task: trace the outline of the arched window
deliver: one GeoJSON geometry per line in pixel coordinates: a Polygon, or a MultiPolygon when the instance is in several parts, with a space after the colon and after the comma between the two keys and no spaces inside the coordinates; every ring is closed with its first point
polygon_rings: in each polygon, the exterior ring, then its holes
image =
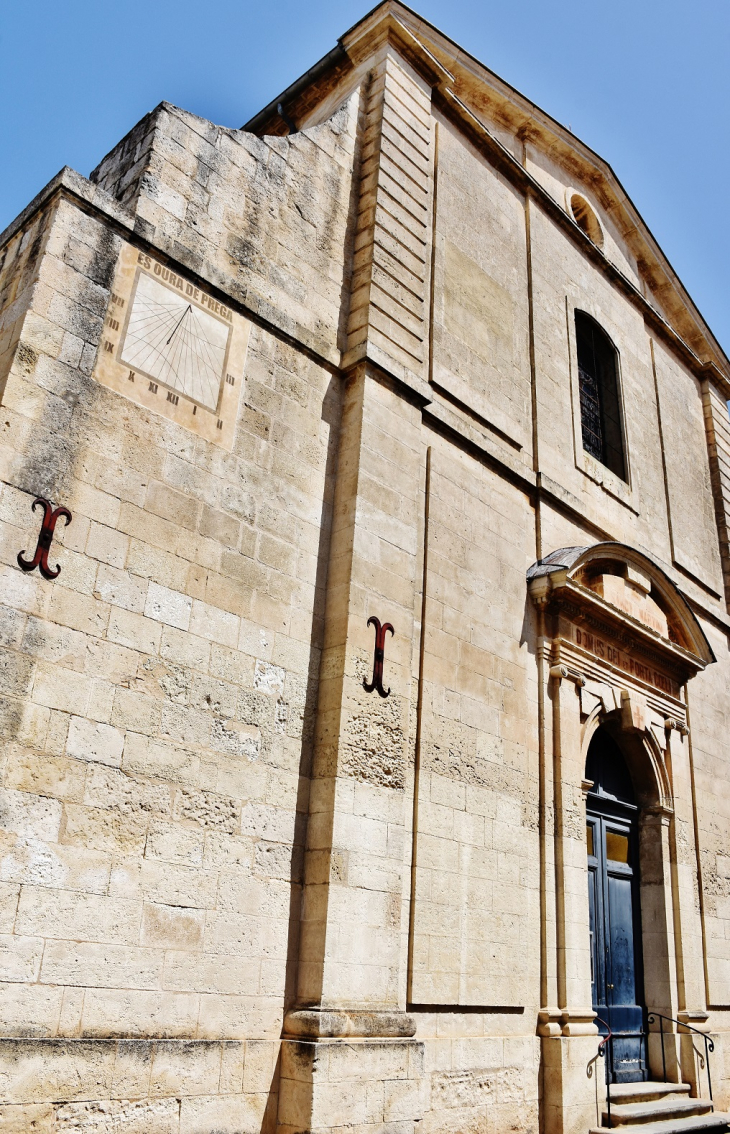
{"type": "Polygon", "coordinates": [[[581,311],[575,311],[575,318],[583,449],[623,480],[627,480],[619,394],[618,363],[617,353],[610,339],[593,318],[581,311]]]}

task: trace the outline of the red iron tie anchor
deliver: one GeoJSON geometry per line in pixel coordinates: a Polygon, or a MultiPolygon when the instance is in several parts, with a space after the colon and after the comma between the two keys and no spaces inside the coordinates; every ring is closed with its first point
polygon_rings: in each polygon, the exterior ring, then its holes
{"type": "Polygon", "coordinates": [[[17,557],[17,562],[22,570],[28,572],[38,567],[42,576],[48,580],[53,580],[59,575],[61,569],[58,564],[54,570],[48,566],[48,555],[52,542],[56,524],[60,517],[65,517],[67,527],[73,518],[70,512],[66,507],[60,507],[54,510],[52,504],[44,498],[39,497],[34,500],[32,507],[33,512],[39,504],[44,509],[44,515],[35,553],[32,560],[23,559],[25,552],[20,552],[17,557]]]}
{"type": "Polygon", "coordinates": [[[367,626],[374,625],[375,631],[374,665],[372,683],[362,680],[365,691],[369,693],[376,689],[381,697],[386,698],[391,691],[390,686],[386,692],[383,687],[383,675],[384,655],[385,635],[388,630],[394,636],[394,627],[389,623],[381,624],[377,617],[372,616],[368,619],[367,626]]]}

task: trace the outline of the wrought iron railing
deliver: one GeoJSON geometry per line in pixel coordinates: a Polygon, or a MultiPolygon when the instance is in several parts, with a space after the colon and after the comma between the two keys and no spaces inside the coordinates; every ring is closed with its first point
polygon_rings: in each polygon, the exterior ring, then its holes
{"type": "MultiPolygon", "coordinates": [[[[609,1128],[611,1125],[610,1072],[610,1063],[609,1052],[611,1049],[613,1038],[613,1033],[608,1023],[600,1017],[596,1016],[594,1021],[603,1025],[607,1030],[607,1034],[600,1039],[596,1058],[604,1058],[604,1065],[606,1096],[607,1122],[609,1128]]],[[[601,1125],[601,1115],[598,1116],[599,1125],[601,1125]]]]}
{"type": "MultiPolygon", "coordinates": [[[[701,1037],[704,1042],[705,1053],[703,1058],[702,1053],[696,1048],[693,1039],[692,1046],[694,1051],[698,1057],[701,1068],[705,1068],[707,1072],[710,1107],[714,1111],[709,1055],[714,1051],[714,1043],[710,1036],[686,1023],[668,1016],[653,1011],[648,1014],[647,1019],[648,1024],[654,1024],[658,1019],[661,1038],[662,1064],[664,1082],[667,1083],[667,1072],[664,1035],[665,1037],[664,1022],[666,1021],[701,1037]]],[[[684,1034],[680,1032],[675,1034],[684,1034]]]]}
{"type": "MultiPolygon", "coordinates": [[[[665,1034],[685,1034],[681,1031],[673,1032],[664,1030],[664,1022],[675,1025],[679,1029],[684,1029],[686,1033],[700,1036],[704,1043],[704,1057],[692,1039],[692,1047],[698,1059],[701,1070],[705,1069],[707,1073],[710,1108],[714,1112],[710,1063],[709,1056],[714,1050],[714,1042],[709,1035],[684,1022],[652,1010],[647,1016],[647,1025],[659,1023],[659,1031],[661,1042],[663,1081],[668,1083],[665,1044],[665,1034]]],[[[592,1077],[593,1065],[600,1057],[604,1059],[606,1095],[606,1110],[607,1126],[611,1128],[611,1098],[610,1085],[614,1035],[608,1023],[596,1015],[595,1022],[604,1026],[607,1034],[601,1037],[596,1056],[589,1063],[588,1076],[592,1077]]],[[[648,1031],[639,1033],[648,1040],[649,1035],[657,1033],[648,1031]]]]}

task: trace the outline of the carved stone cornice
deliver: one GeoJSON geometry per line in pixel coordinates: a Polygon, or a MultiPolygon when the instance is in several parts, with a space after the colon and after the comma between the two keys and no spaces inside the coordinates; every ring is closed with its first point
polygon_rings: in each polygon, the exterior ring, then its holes
{"type": "Polygon", "coordinates": [[[585,548],[566,548],[551,554],[528,570],[528,588],[534,603],[557,617],[556,638],[563,637],[559,620],[564,619],[577,626],[588,626],[591,631],[635,654],[643,655],[677,677],[680,685],[715,659],[708,642],[687,602],[664,572],[635,549],[616,543],[604,543],[585,548]],[[645,576],[647,586],[668,615],[672,638],[663,635],[630,612],[615,605],[582,580],[586,571],[600,572],[602,563],[615,565],[623,563],[628,574],[638,570],[645,576]]]}

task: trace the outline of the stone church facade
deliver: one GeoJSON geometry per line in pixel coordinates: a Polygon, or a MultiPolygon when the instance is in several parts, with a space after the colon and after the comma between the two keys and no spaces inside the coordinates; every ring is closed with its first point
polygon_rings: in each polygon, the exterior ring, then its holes
{"type": "Polygon", "coordinates": [[[1,545],[0,1130],[150,1134],[586,1133],[602,1121],[605,1067],[618,1085],[668,1079],[687,1116],[706,1113],[708,1059],[716,1110],[730,1104],[730,760],[727,749],[730,666],[730,364],[609,166],[564,128],[403,5],[387,0],[340,39],[335,49],[241,130],[219,127],[164,102],[139,123],[88,178],[65,168],[0,237],[1,545]]]}

